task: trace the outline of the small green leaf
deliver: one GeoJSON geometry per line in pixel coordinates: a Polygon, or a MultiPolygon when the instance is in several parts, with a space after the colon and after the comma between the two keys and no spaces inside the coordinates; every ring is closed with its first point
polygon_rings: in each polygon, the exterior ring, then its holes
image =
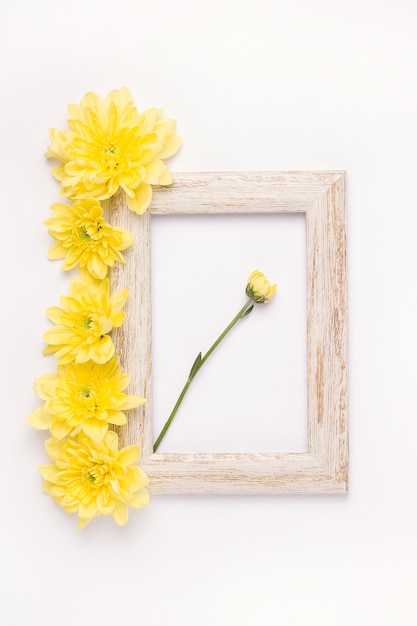
{"type": "Polygon", "coordinates": [[[192,380],[200,368],[201,366],[202,357],[202,353],[200,352],[197,357],[192,367],[189,375],[189,379],[192,380]]]}
{"type": "Polygon", "coordinates": [[[253,304],[241,315],[241,319],[242,319],[249,314],[250,314],[254,307],[254,304],[253,304]]]}

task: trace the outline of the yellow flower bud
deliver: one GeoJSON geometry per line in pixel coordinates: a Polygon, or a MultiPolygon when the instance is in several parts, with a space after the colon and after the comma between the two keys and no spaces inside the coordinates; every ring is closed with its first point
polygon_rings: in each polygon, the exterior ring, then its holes
{"type": "Polygon", "coordinates": [[[256,269],[249,277],[246,289],[246,293],[256,304],[269,302],[275,294],[277,288],[277,284],[271,285],[263,273],[256,269]]]}

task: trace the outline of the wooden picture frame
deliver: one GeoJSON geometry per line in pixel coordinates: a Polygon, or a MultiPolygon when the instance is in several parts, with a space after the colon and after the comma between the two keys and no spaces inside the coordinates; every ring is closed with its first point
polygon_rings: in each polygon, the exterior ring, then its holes
{"type": "Polygon", "coordinates": [[[113,331],[116,351],[125,370],[132,379],[127,392],[147,397],[145,405],[129,412],[127,425],[119,429],[120,445],[138,444],[141,449],[141,467],[149,474],[151,493],[192,494],[215,494],[342,493],[348,490],[347,365],[347,306],[345,196],[345,173],[341,171],[321,172],[186,173],[174,175],[174,183],[168,187],[154,189],[150,211],[139,217],[129,211],[121,192],[112,198],[110,208],[112,225],[124,227],[133,234],[136,243],[125,253],[126,265],[119,264],[111,271],[112,289],[129,288],[125,325],[113,331]],[[151,271],[150,238],[151,214],[276,213],[306,213],[307,289],[308,452],[254,454],[248,453],[153,454],[151,354],[151,271]]]}

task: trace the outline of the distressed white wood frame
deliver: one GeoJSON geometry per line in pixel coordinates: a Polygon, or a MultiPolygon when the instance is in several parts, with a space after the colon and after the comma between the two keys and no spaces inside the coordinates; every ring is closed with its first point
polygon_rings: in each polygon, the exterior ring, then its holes
{"type": "Polygon", "coordinates": [[[133,235],[136,243],[125,253],[126,265],[117,264],[112,271],[112,290],[129,287],[130,293],[126,308],[126,320],[122,327],[113,331],[117,354],[131,378],[128,392],[147,397],[147,404],[129,412],[127,425],[119,429],[120,445],[138,444],[141,449],[141,467],[150,475],[150,492],[172,494],[280,494],[342,493],[347,491],[348,449],[347,424],[347,302],[345,212],[345,175],[343,171],[315,172],[186,173],[174,175],[174,183],[168,187],[154,189],[151,209],[142,216],[135,215],[126,207],[124,194],[118,193],[111,201],[111,223],[129,230],[133,235]],[[308,451],[301,453],[242,453],[154,454],[152,450],[156,434],[152,433],[151,266],[150,243],[151,214],[248,214],[261,213],[301,213],[306,214],[307,294],[308,451]]]}

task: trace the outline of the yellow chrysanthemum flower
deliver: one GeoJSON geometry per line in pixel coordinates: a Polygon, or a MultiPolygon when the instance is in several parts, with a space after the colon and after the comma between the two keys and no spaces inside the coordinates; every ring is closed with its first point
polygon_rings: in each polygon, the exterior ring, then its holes
{"type": "Polygon", "coordinates": [[[246,293],[256,304],[269,302],[275,294],[277,288],[277,284],[271,285],[270,283],[262,272],[256,270],[249,276],[246,289],[246,293]]]}
{"type": "Polygon", "coordinates": [[[123,393],[129,382],[129,376],[122,373],[122,369],[118,364],[118,360],[116,355],[105,364],[97,364],[92,361],[79,364],[72,363],[58,367],[58,374],[47,374],[36,379],[34,387],[36,394],[46,402],[32,412],[26,421],[35,428],[44,430],[49,428],[53,437],[60,439],[69,435],[75,436],[81,430],[96,442],[100,442],[108,430],[108,424],[122,425],[127,423],[124,411],[144,404],[145,398],[123,393]]]}
{"type": "Polygon", "coordinates": [[[150,502],[146,487],[149,481],[145,472],[135,465],[139,455],[139,446],[130,446],[118,451],[118,439],[116,433],[108,431],[101,443],[96,443],[84,434],[80,434],[75,437],[58,440],[50,439],[46,441],[46,450],[53,463],[41,466],[39,470],[44,480],[43,489],[68,513],[79,513],[78,529],[84,528],[95,516],[102,514],[111,514],[118,525],[124,525],[128,518],[128,505],[139,510],[150,502]]]}
{"type": "Polygon", "coordinates": [[[108,333],[115,327],[122,326],[124,319],[123,308],[128,295],[128,290],[124,289],[111,296],[109,292],[109,278],[102,281],[93,280],[85,273],[83,278],[76,278],[71,281],[70,290],[70,296],[61,296],[60,301],[62,308],[52,307],[47,310],[47,315],[56,326],[44,333],[43,337],[49,345],[44,349],[44,354],[54,353],[59,360],[59,364],[63,365],[71,362],[82,363],[90,360],[103,364],[110,360],[114,353],[114,344],[108,333]]]}
{"type": "Polygon", "coordinates": [[[62,269],[68,270],[74,267],[79,263],[80,268],[86,268],[92,276],[98,279],[105,279],[109,267],[113,267],[115,260],[124,263],[124,259],[120,251],[125,249],[133,243],[133,238],[129,232],[121,228],[113,227],[104,220],[102,208],[98,200],[79,200],[72,205],[57,203],[52,205],[51,209],[56,216],[45,220],[50,235],[57,240],[49,249],[48,258],[53,259],[65,258],[62,269]]]}
{"type": "Polygon", "coordinates": [[[172,181],[172,176],[162,160],[172,156],[180,147],[181,139],[175,132],[175,121],[171,119],[159,119],[163,111],[154,107],[139,114],[133,103],[130,91],[126,88],[110,91],[105,99],[92,92],[87,93],[79,105],[70,105],[68,109],[68,123],[72,130],[68,131],[53,129],[49,131],[52,142],[46,153],[47,157],[58,159],[63,164],[52,171],[54,175],[61,183],[63,196],[74,199],[93,198],[101,200],[113,196],[120,187],[126,192],[128,207],[136,213],[141,214],[149,207],[152,194],[151,185],[169,185],[172,181]]]}

